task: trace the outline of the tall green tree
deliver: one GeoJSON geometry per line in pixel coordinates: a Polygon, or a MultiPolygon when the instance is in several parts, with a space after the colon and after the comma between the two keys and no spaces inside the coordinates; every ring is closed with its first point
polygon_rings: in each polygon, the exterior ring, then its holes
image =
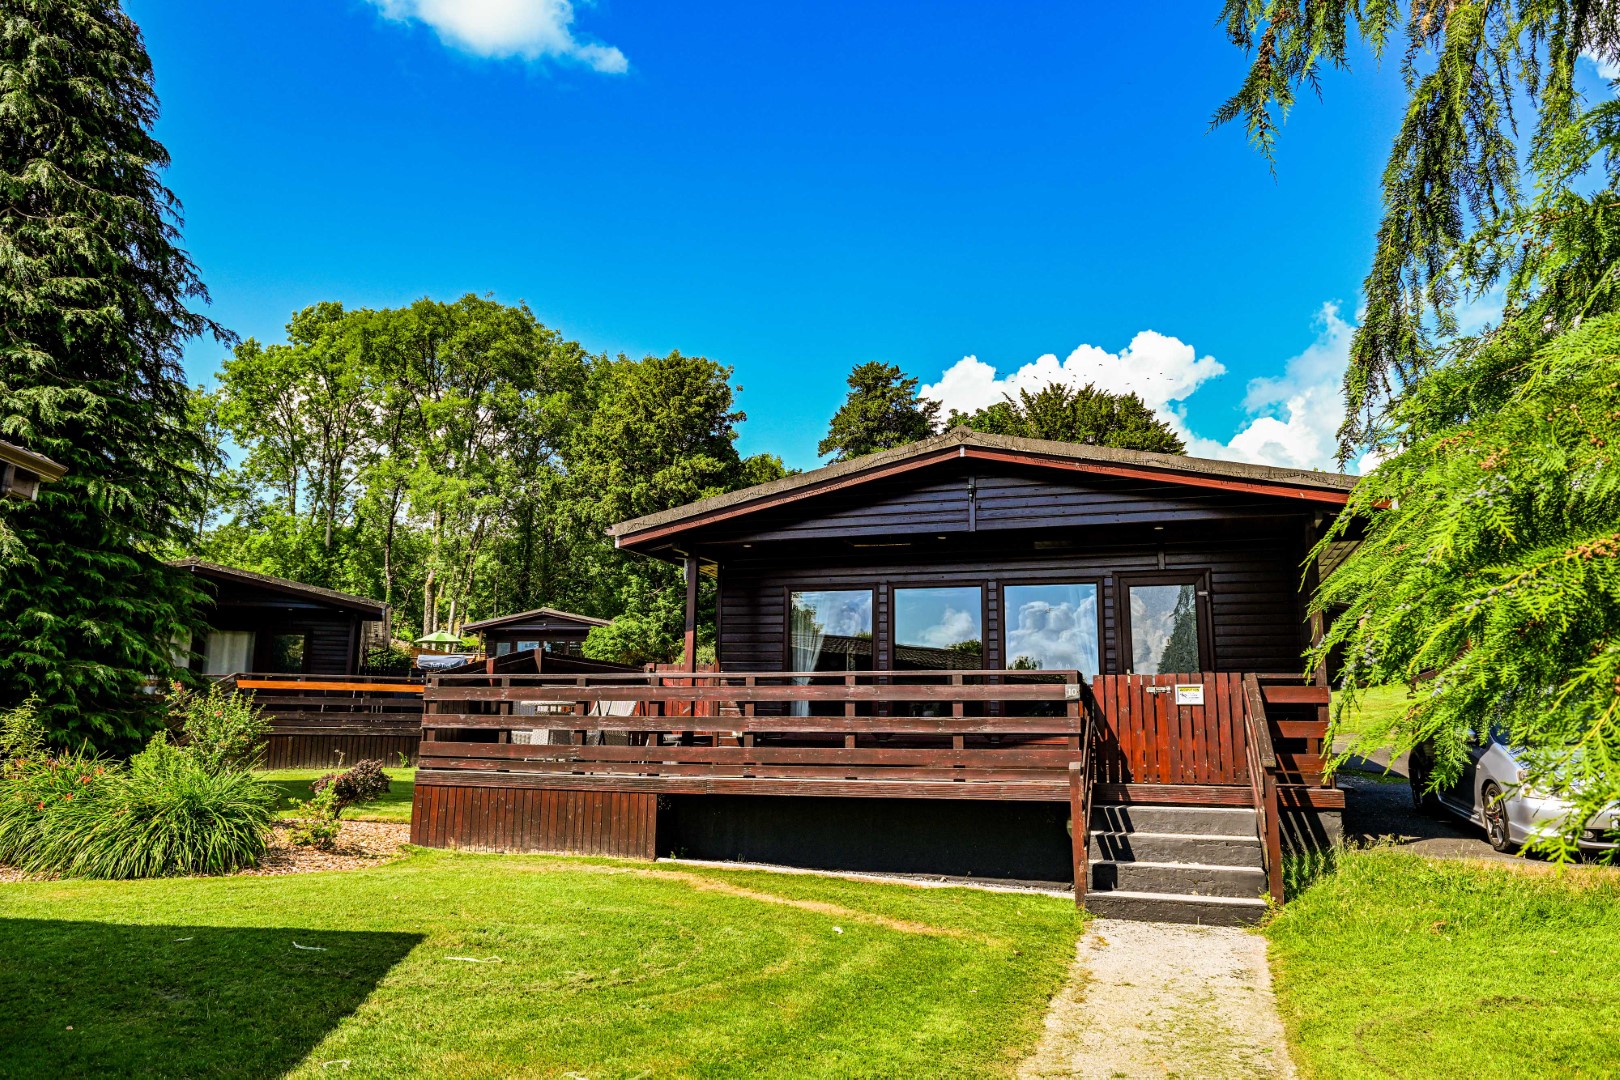
{"type": "Polygon", "coordinates": [[[833,461],[846,460],[914,442],[934,434],[940,404],[918,396],[918,379],[906,377],[898,367],[873,361],[855,366],[847,380],[850,390],[844,403],[830,421],[828,434],[817,446],[818,455],[833,455],[833,461]]]}
{"type": "Polygon", "coordinates": [[[1572,328],[1579,317],[1615,309],[1620,292],[1612,267],[1620,251],[1620,192],[1614,183],[1620,145],[1620,103],[1611,100],[1588,109],[1575,82],[1580,56],[1620,60],[1620,7],[1607,0],[1425,0],[1407,5],[1346,0],[1225,0],[1222,17],[1230,39],[1254,58],[1238,91],[1215,112],[1214,123],[1240,122],[1268,157],[1301,87],[1320,93],[1326,70],[1347,68],[1358,36],[1378,59],[1397,49],[1409,100],[1382,177],[1384,210],[1371,267],[1363,285],[1365,312],[1353,340],[1345,384],[1347,412],[1341,432],[1341,460],[1349,460],[1367,443],[1399,443],[1412,414],[1395,423],[1385,408],[1393,396],[1448,360],[1457,338],[1456,304],[1502,286],[1506,300],[1504,318],[1538,317],[1554,331],[1572,328]]]}
{"type": "MultiPolygon", "coordinates": [[[[636,361],[621,358],[598,365],[592,375],[597,404],[590,423],[581,429],[570,456],[570,479],[598,534],[610,524],[733,490],[754,476],[776,471],[766,459],[741,459],[734,445],[744,414],[734,408],[735,390],[730,381],[732,370],[702,357],[686,357],[678,353],[636,361]]],[[[586,644],[586,655],[627,663],[676,659],[684,622],[684,582],[679,569],[603,547],[595,558],[595,580],[614,594],[593,601],[617,614],[614,627],[592,633],[586,644]]],[[[700,600],[706,611],[713,611],[713,591],[705,586],[700,600]]],[[[712,617],[701,621],[707,633],[712,617]]]]}
{"type": "Polygon", "coordinates": [[[1432,742],[1438,751],[1437,786],[1456,781],[1470,745],[1493,727],[1530,752],[1524,782],[1574,801],[1563,839],[1543,845],[1563,855],[1590,811],[1620,796],[1620,467],[1613,454],[1620,414],[1620,296],[1613,271],[1620,248],[1620,103],[1611,97],[1589,107],[1576,87],[1580,56],[1613,62],[1620,53],[1620,17],[1613,3],[1481,0],[1416,5],[1230,1],[1225,12],[1232,39],[1255,56],[1248,78],[1215,119],[1244,119],[1255,142],[1270,152],[1278,120],[1302,84],[1316,89],[1324,66],[1344,67],[1358,32],[1378,54],[1400,37],[1409,102],[1383,177],[1385,211],[1366,285],[1366,315],[1352,345],[1341,456],[1371,444],[1387,458],[1357,489],[1323,545],[1365,532],[1358,549],[1322,585],[1312,608],[1336,619],[1311,664],[1344,654],[1344,705],[1367,683],[1402,681],[1414,687],[1410,707],[1365,734],[1356,749],[1432,742]],[[1479,334],[1459,335],[1454,307],[1497,288],[1506,298],[1499,323],[1479,334]]]}
{"type": "Polygon", "coordinates": [[[166,543],[184,541],[200,507],[199,460],[207,450],[191,423],[179,352],[185,339],[220,329],[192,307],[207,300],[194,266],[179,245],[179,205],[159,179],[169,155],[150,133],[157,114],[150,61],[137,27],[112,0],[8,0],[0,30],[0,255],[6,268],[0,303],[0,433],[67,465],[67,477],[45,489],[38,503],[0,507],[25,552],[0,566],[0,710],[36,694],[54,738],[65,743],[86,740],[108,750],[132,747],[156,726],[144,681],[171,672],[170,645],[195,627],[193,586],[152,554],[166,543]]]}
{"type": "Polygon", "coordinates": [[[1088,384],[1077,389],[1053,382],[1034,392],[1020,389],[1017,400],[1009,397],[971,414],[952,412],[948,426],[962,425],[986,433],[1175,454],[1185,453],[1185,442],[1134,393],[1115,394],[1088,384]]]}

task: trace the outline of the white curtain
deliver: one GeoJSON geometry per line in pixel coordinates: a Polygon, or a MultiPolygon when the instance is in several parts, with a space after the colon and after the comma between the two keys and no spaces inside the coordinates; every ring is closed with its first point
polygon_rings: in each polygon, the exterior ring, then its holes
{"type": "MultiPolygon", "coordinates": [[[[795,601],[792,607],[790,645],[792,669],[796,671],[816,671],[826,633],[825,627],[816,610],[795,601]]],[[[795,716],[810,716],[809,702],[796,701],[791,704],[791,714],[795,716]]],[[[797,685],[807,685],[810,681],[808,677],[799,677],[794,680],[797,685]]]]}
{"type": "Polygon", "coordinates": [[[220,676],[249,672],[251,664],[253,633],[248,631],[216,631],[209,632],[205,654],[205,675],[220,676]]]}

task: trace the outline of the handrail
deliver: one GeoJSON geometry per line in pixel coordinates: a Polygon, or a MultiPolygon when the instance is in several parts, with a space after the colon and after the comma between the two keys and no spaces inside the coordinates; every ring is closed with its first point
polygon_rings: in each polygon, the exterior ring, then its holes
{"type": "Polygon", "coordinates": [[[1096,722],[1100,709],[1088,686],[1084,694],[1084,721],[1079,747],[1079,760],[1070,764],[1071,836],[1075,876],[1074,881],[1076,906],[1083,909],[1089,885],[1089,838],[1095,775],[1094,765],[1095,753],[1096,722]]]}
{"type": "Polygon", "coordinates": [[[1243,675],[1246,756],[1249,764],[1251,791],[1260,836],[1263,867],[1266,871],[1268,891],[1273,901],[1280,905],[1284,900],[1277,778],[1278,760],[1272,739],[1264,700],[1256,674],[1243,675]]]}
{"type": "MultiPolygon", "coordinates": [[[[1006,677],[1050,684],[1080,682],[1079,672],[1068,669],[1035,670],[1021,669],[860,669],[844,671],[751,671],[738,670],[686,672],[682,671],[575,673],[532,673],[512,674],[513,678],[540,679],[562,683],[592,680],[650,685],[663,680],[704,681],[764,679],[781,680],[815,679],[828,681],[827,685],[839,685],[850,679],[919,679],[949,679],[955,677],[1006,677]]],[[[456,673],[432,673],[428,678],[448,685],[491,677],[488,672],[460,672],[456,673]]]]}

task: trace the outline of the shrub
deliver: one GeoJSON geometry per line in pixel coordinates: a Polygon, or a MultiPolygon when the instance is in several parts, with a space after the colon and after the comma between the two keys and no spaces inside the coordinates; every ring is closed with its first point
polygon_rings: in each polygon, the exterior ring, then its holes
{"type": "Polygon", "coordinates": [[[358,762],[347,771],[325,774],[311,783],[312,791],[318,795],[330,790],[334,796],[337,813],[356,804],[374,801],[390,790],[390,781],[380,760],[366,759],[358,762]]]}
{"type": "Polygon", "coordinates": [[[260,764],[270,726],[262,710],[253,703],[251,696],[226,690],[218,683],[211,683],[203,694],[187,689],[175,682],[168,704],[171,726],[180,732],[187,752],[207,771],[219,773],[252,769],[260,764]]]}
{"type": "Polygon", "coordinates": [[[247,771],[216,769],[199,755],[172,745],[160,734],[113,779],[99,797],[67,812],[59,809],[47,817],[37,858],[23,863],[24,868],[99,878],[142,878],[178,874],[225,873],[256,864],[263,854],[277,791],[247,771]]]}
{"type": "Polygon", "coordinates": [[[32,872],[105,878],[137,878],[192,873],[224,873],[255,864],[263,854],[276,790],[246,771],[215,771],[191,752],[169,744],[161,734],[124,767],[83,752],[10,759],[0,782],[0,860],[32,872]]]}
{"type": "Polygon", "coordinates": [[[338,803],[335,786],[330,784],[318,789],[310,800],[292,800],[293,824],[288,837],[294,845],[311,846],[324,850],[330,850],[341,831],[342,825],[340,817],[342,807],[338,803]]]}
{"type": "Polygon", "coordinates": [[[411,673],[415,656],[409,651],[391,644],[386,646],[372,648],[365,653],[362,670],[363,674],[387,676],[405,676],[411,673]]]}
{"type": "Polygon", "coordinates": [[[32,698],[17,708],[0,713],[0,864],[22,865],[35,855],[47,820],[57,814],[79,810],[104,793],[117,765],[85,751],[52,752],[47,747],[44,727],[38,716],[35,702],[32,698]]]}

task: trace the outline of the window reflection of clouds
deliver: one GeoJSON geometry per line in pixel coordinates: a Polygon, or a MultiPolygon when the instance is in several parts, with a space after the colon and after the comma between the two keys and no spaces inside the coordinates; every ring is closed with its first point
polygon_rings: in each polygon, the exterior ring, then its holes
{"type": "Polygon", "coordinates": [[[976,587],[941,587],[895,589],[895,642],[900,645],[930,648],[946,648],[960,643],[981,640],[981,591],[976,587]]]}
{"type": "Polygon", "coordinates": [[[872,634],[872,594],[869,590],[851,591],[829,591],[797,592],[792,594],[792,604],[795,609],[809,613],[820,626],[824,634],[849,637],[872,634]]]}
{"type": "Polygon", "coordinates": [[[1006,606],[1011,616],[1006,633],[1006,656],[1008,665],[1017,666],[1021,657],[1044,670],[1076,669],[1089,676],[1097,674],[1100,668],[1097,611],[1097,588],[1091,584],[1059,584],[1052,585],[1009,586],[1006,590],[1006,606]]]}
{"type": "Polygon", "coordinates": [[[1197,632],[1193,585],[1136,585],[1129,588],[1129,602],[1133,660],[1132,669],[1137,674],[1170,674],[1197,669],[1197,632]],[[1182,638],[1181,653],[1189,654],[1167,659],[1166,655],[1180,630],[1182,638]]]}

